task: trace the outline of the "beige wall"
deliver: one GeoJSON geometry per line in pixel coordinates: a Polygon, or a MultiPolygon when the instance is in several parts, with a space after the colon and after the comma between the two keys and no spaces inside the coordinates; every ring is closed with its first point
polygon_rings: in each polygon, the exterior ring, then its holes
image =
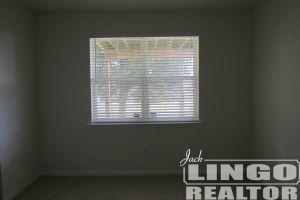
{"type": "Polygon", "coordinates": [[[79,172],[111,170],[179,170],[179,162],[185,155],[185,151],[190,148],[195,157],[202,148],[204,158],[249,158],[251,90],[252,44],[252,19],[250,10],[218,10],[187,12],[105,12],[96,14],[92,13],[46,13],[38,15],[38,64],[40,111],[39,115],[41,135],[41,166],[43,172],[79,172]],[[181,125],[136,125],[102,126],[92,128],[87,125],[90,119],[89,96],[89,37],[114,36],[193,35],[200,34],[200,54],[201,82],[200,86],[201,98],[201,112],[204,117],[205,125],[196,126],[191,124],[181,125]]]}
{"type": "Polygon", "coordinates": [[[2,0],[0,3],[0,160],[2,167],[3,188],[5,197],[12,195],[31,180],[37,175],[38,139],[36,132],[35,116],[36,112],[35,108],[36,104],[35,81],[35,67],[34,48],[35,44],[34,37],[34,15],[27,9],[11,0],[2,0]]]}
{"type": "Polygon", "coordinates": [[[258,158],[266,158],[270,159],[274,158],[285,159],[300,159],[300,148],[299,144],[300,138],[299,124],[300,120],[300,54],[300,2],[296,0],[265,0],[255,10],[254,14],[255,18],[254,41],[254,107],[253,124],[254,128],[253,135],[253,157],[258,158]]]}

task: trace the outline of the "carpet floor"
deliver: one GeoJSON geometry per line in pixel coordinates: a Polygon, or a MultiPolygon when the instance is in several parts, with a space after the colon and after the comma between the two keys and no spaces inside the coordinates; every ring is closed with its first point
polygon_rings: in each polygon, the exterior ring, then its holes
{"type": "Polygon", "coordinates": [[[20,195],[15,200],[181,200],[185,199],[185,185],[182,181],[182,176],[129,176],[125,177],[41,177],[20,195]]]}

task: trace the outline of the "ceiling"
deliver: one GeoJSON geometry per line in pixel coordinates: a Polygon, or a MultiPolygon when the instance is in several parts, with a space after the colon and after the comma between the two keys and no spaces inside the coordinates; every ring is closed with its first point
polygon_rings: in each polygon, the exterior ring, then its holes
{"type": "Polygon", "coordinates": [[[37,11],[83,11],[106,10],[165,10],[190,10],[208,8],[233,8],[237,7],[242,8],[247,8],[255,6],[260,0],[18,0],[27,5],[37,11]]]}

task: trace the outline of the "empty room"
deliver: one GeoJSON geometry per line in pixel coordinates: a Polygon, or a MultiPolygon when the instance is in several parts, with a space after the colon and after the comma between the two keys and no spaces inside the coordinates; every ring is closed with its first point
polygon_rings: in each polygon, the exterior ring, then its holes
{"type": "Polygon", "coordinates": [[[277,200],[298,200],[300,178],[300,0],[0,0],[0,200],[212,200],[277,200]]]}

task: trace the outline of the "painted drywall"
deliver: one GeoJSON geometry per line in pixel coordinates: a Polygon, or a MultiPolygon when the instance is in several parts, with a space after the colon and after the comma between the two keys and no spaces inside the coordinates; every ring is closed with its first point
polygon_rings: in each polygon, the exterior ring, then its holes
{"type": "Polygon", "coordinates": [[[35,117],[36,111],[35,107],[36,102],[35,83],[34,32],[34,14],[26,8],[10,0],[2,0],[0,3],[0,159],[2,170],[2,179],[4,194],[5,198],[14,194],[36,176],[37,172],[38,145],[38,138],[36,134],[35,117]]]}
{"type": "Polygon", "coordinates": [[[300,137],[299,125],[300,119],[300,44],[300,2],[296,0],[267,0],[262,2],[255,10],[254,15],[254,73],[254,104],[253,124],[254,128],[253,135],[253,157],[257,158],[300,159],[300,145],[299,147],[300,137]]]}
{"type": "Polygon", "coordinates": [[[184,158],[187,149],[192,149],[192,156],[198,156],[200,149],[204,158],[249,158],[251,90],[252,44],[252,18],[251,11],[246,9],[230,10],[215,9],[192,12],[124,12],[79,13],[47,13],[39,14],[37,27],[38,33],[37,49],[39,86],[41,146],[41,171],[52,173],[75,173],[111,170],[179,170],[179,161],[184,158]],[[89,37],[140,36],[194,35],[199,33],[200,39],[200,74],[201,78],[200,89],[201,112],[204,117],[204,125],[187,124],[183,125],[125,125],[92,127],[88,126],[90,118],[89,93],[89,37]]]}
{"type": "Polygon", "coordinates": [[[192,10],[214,8],[247,8],[255,6],[260,0],[190,0],[186,1],[178,0],[150,0],[152,1],[144,0],[116,0],[112,1],[102,0],[72,0],[71,4],[69,0],[53,0],[49,1],[31,0],[20,0],[20,2],[23,2],[36,10],[40,12],[47,11],[92,11],[110,11],[114,10],[123,11],[131,11],[172,10],[192,10]]]}

